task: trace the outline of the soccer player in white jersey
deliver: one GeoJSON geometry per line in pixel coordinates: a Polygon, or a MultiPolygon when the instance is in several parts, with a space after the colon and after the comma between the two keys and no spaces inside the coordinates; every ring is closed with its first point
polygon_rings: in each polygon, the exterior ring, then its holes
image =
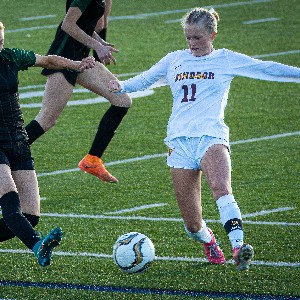
{"type": "Polygon", "coordinates": [[[212,263],[224,263],[225,259],[223,253],[216,243],[213,233],[206,225],[202,218],[201,195],[201,172],[205,175],[219,210],[221,221],[228,235],[233,251],[233,256],[238,271],[248,270],[254,251],[252,246],[244,243],[241,212],[232,192],[231,181],[231,164],[229,148],[229,130],[224,121],[224,112],[232,79],[236,76],[241,76],[264,80],[300,83],[300,69],[269,61],[261,61],[242,54],[225,49],[214,50],[212,43],[217,34],[218,14],[212,9],[195,8],[184,17],[182,24],[187,43],[189,49],[176,51],[168,54],[146,72],[125,81],[111,81],[108,88],[115,93],[132,92],[145,89],[164,76],[170,86],[173,97],[173,106],[167,129],[167,135],[165,142],[169,148],[167,163],[170,167],[176,198],[184,221],[185,229],[189,237],[203,243],[207,258],[212,263]]]}

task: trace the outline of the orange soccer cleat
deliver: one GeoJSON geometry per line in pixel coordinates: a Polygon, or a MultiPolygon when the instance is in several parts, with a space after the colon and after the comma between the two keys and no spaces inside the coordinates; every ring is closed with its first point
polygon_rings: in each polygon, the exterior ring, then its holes
{"type": "Polygon", "coordinates": [[[116,183],[119,181],[107,171],[102,160],[98,157],[93,155],[88,154],[79,162],[78,167],[83,171],[89,173],[97,177],[101,180],[105,182],[116,183]]]}

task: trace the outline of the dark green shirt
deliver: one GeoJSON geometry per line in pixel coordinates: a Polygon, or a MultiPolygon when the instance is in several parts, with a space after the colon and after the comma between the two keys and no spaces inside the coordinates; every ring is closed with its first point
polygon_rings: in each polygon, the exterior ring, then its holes
{"type": "Polygon", "coordinates": [[[26,137],[26,133],[24,129],[24,122],[19,103],[18,90],[18,71],[28,69],[28,67],[33,66],[36,62],[36,57],[34,52],[15,48],[11,49],[5,48],[0,51],[0,145],[10,145],[14,142],[22,140],[26,137]]]}

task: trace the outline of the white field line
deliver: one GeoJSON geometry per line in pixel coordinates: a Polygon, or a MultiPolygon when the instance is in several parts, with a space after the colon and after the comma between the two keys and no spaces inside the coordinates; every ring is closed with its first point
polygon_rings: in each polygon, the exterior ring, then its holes
{"type": "MultiPolygon", "coordinates": [[[[242,144],[260,141],[280,138],[292,136],[296,135],[300,135],[300,131],[296,131],[298,132],[291,132],[280,134],[262,137],[236,141],[235,142],[231,142],[230,145],[233,145],[242,144]]],[[[114,161],[106,163],[104,164],[107,166],[122,164],[123,164],[140,161],[147,160],[155,158],[165,157],[168,153],[162,153],[160,154],[146,155],[144,156],[127,159],[114,161]]],[[[50,172],[38,173],[37,176],[39,177],[57,175],[65,173],[73,172],[81,170],[78,168],[72,168],[74,169],[61,170],[50,172]]]]}
{"type": "Polygon", "coordinates": [[[43,16],[37,16],[31,17],[19,18],[19,20],[24,21],[38,20],[43,19],[52,18],[57,16],[55,15],[45,15],[43,16]]]}
{"type": "MultiPolygon", "coordinates": [[[[145,14],[139,14],[127,16],[111,16],[109,17],[109,21],[121,20],[128,19],[134,19],[132,20],[142,19],[155,16],[172,14],[179,13],[184,13],[190,10],[192,8],[186,8],[186,9],[157,12],[145,14]]],[[[249,5],[257,3],[261,3],[272,2],[272,0],[254,0],[252,1],[245,1],[232,3],[224,4],[214,5],[214,8],[229,7],[245,5],[249,5]]],[[[17,32],[30,31],[51,28],[55,28],[59,25],[55,23],[55,25],[41,26],[25,28],[13,29],[8,29],[4,31],[7,33],[13,33],[17,32]]]]}
{"type": "Polygon", "coordinates": [[[249,25],[259,23],[269,22],[273,21],[277,21],[281,19],[282,18],[264,18],[266,19],[261,19],[246,21],[242,22],[242,24],[249,25]]]}
{"type": "Polygon", "coordinates": [[[282,207],[280,208],[268,210],[264,210],[259,212],[246,214],[243,215],[243,218],[254,217],[256,216],[260,216],[276,212],[281,212],[295,209],[292,207],[282,207]]]}
{"type": "MultiPolygon", "coordinates": [[[[108,101],[107,99],[101,96],[97,97],[79,100],[70,100],[67,102],[67,106],[71,106],[86,105],[101,103],[107,103],[108,101]]],[[[150,88],[143,91],[141,91],[130,93],[130,95],[132,99],[145,97],[153,94],[154,93],[153,88],[150,88]]],[[[39,108],[43,107],[41,102],[36,102],[38,103],[20,104],[21,108],[39,108]]],[[[39,91],[41,92],[34,92],[34,94],[34,98],[37,95],[42,97],[44,93],[44,91],[39,91]]],[[[29,92],[25,94],[33,94],[33,93],[29,92]]],[[[26,95],[26,97],[31,98],[30,96],[26,95]]]]}
{"type": "Polygon", "coordinates": [[[44,29],[50,29],[57,28],[58,24],[55,24],[53,25],[39,26],[26,28],[12,29],[5,30],[5,33],[13,33],[17,32],[32,31],[44,29]]]}
{"type": "MultiPolygon", "coordinates": [[[[103,259],[111,259],[113,258],[111,254],[96,253],[82,252],[67,252],[55,251],[52,255],[60,256],[83,257],[90,257],[103,259]]],[[[171,257],[167,256],[163,257],[159,256],[155,256],[155,260],[163,261],[196,262],[201,262],[206,263],[208,262],[206,258],[183,257],[171,257]]],[[[300,267],[300,263],[298,262],[293,263],[289,262],[285,262],[257,261],[252,261],[251,264],[254,265],[274,267],[300,267]]],[[[31,250],[25,250],[17,249],[19,250],[7,249],[0,249],[0,253],[24,254],[32,254],[31,250]]],[[[226,261],[227,264],[234,264],[233,259],[226,261]]]]}
{"type": "MultiPolygon", "coordinates": [[[[274,21],[278,21],[282,19],[280,18],[264,18],[266,19],[262,19],[246,21],[242,22],[242,24],[247,25],[249,25],[258,23],[262,23],[274,21]]],[[[166,24],[179,23],[183,20],[181,19],[175,19],[173,20],[169,20],[165,21],[166,24]]]]}
{"type": "Polygon", "coordinates": [[[264,54],[251,56],[254,58],[262,58],[266,57],[279,56],[283,55],[296,54],[300,53],[300,50],[293,50],[289,51],[281,52],[274,53],[264,54]]]}
{"type": "MultiPolygon", "coordinates": [[[[180,218],[175,218],[157,217],[153,217],[131,216],[118,216],[98,215],[76,214],[71,213],[67,214],[55,213],[41,213],[41,216],[49,217],[66,218],[92,219],[97,219],[120,220],[127,220],[125,221],[132,220],[144,221],[165,222],[182,222],[184,221],[180,218]]],[[[300,223],[277,222],[261,221],[255,221],[243,220],[243,224],[259,225],[286,226],[300,226],[300,223]]],[[[205,219],[206,223],[221,223],[221,221],[219,220],[205,219]]]]}
{"type": "Polygon", "coordinates": [[[107,212],[103,214],[107,215],[111,215],[120,214],[124,213],[137,211],[147,209],[158,207],[166,206],[168,204],[166,203],[157,203],[153,204],[145,205],[129,208],[130,209],[124,209],[112,212],[107,212]]]}

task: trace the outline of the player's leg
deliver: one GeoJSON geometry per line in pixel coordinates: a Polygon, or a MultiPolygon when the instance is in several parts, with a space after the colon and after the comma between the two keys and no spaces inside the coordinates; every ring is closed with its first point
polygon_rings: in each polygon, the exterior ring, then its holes
{"type": "MultiPolygon", "coordinates": [[[[40,199],[38,183],[37,178],[35,171],[31,170],[19,170],[15,171],[12,171],[12,176],[17,187],[20,199],[21,210],[24,215],[29,217],[26,219],[38,220],[40,216],[40,199]]],[[[37,225],[37,221],[36,223],[35,225],[37,225]]]]}
{"type": "Polygon", "coordinates": [[[32,226],[24,216],[21,211],[19,194],[11,173],[10,167],[6,164],[0,164],[0,203],[2,210],[2,216],[4,221],[7,226],[29,249],[33,249],[34,245],[40,240],[37,233],[32,226]]]}
{"type": "MultiPolygon", "coordinates": [[[[30,220],[34,222],[38,221],[40,214],[40,200],[38,184],[37,177],[35,172],[32,168],[32,170],[21,170],[13,171],[12,175],[19,193],[21,208],[23,214],[30,222],[30,220]]],[[[59,227],[52,230],[46,237],[40,238],[36,241],[32,247],[30,247],[36,256],[40,265],[44,267],[50,265],[52,258],[52,254],[53,248],[59,245],[62,239],[62,231],[59,227]]]]}
{"type": "Polygon", "coordinates": [[[47,76],[47,81],[42,102],[42,107],[35,119],[26,126],[26,130],[29,138],[29,143],[31,144],[38,138],[55,125],[58,118],[65,107],[73,91],[74,86],[67,81],[64,75],[60,72],[56,72],[47,76]]]}
{"type": "Polygon", "coordinates": [[[79,74],[77,78],[77,83],[97,94],[106,98],[111,104],[110,108],[106,112],[100,121],[97,132],[89,152],[79,164],[79,168],[86,172],[96,176],[103,181],[112,182],[117,182],[117,179],[110,174],[105,168],[101,159],[104,152],[114,135],[117,129],[132,103],[131,99],[127,94],[117,95],[115,93],[111,93],[108,89],[108,82],[117,78],[104,66],[97,62],[95,67],[79,74]]]}
{"type": "Polygon", "coordinates": [[[250,261],[253,255],[253,248],[249,245],[244,245],[243,240],[244,236],[243,233],[241,213],[232,193],[231,182],[231,163],[230,156],[227,146],[220,144],[215,144],[208,149],[201,160],[201,168],[210,187],[213,196],[218,206],[221,220],[230,240],[233,250],[234,257],[237,261],[238,270],[245,270],[249,268],[250,261]]]}
{"type": "Polygon", "coordinates": [[[201,172],[198,170],[181,169],[177,168],[171,168],[171,171],[174,189],[179,208],[184,221],[186,231],[190,238],[202,243],[208,260],[212,263],[217,264],[221,264],[225,262],[225,259],[223,254],[217,243],[212,231],[207,227],[205,222],[202,218],[201,193],[201,172]]]}
{"type": "MultiPolygon", "coordinates": [[[[31,170],[17,170],[11,171],[10,162],[15,163],[16,159],[20,159],[20,154],[16,158],[12,152],[8,154],[0,150],[0,204],[2,211],[3,222],[0,223],[0,240],[3,241],[2,237],[6,236],[7,230],[12,233],[13,236],[17,236],[26,246],[34,252],[41,266],[46,266],[50,264],[52,251],[55,246],[59,245],[62,237],[62,233],[60,228],[57,228],[51,231],[45,238],[41,239],[38,234],[34,229],[32,225],[22,213],[21,208],[21,202],[24,210],[29,213],[30,217],[39,216],[39,200],[37,178],[33,166],[32,161],[22,161],[22,159],[14,165],[12,165],[12,168],[27,168],[31,170]],[[20,195],[23,199],[20,202],[19,191],[20,189],[20,195]],[[30,199],[25,200],[24,197],[29,197],[30,199]]],[[[32,218],[31,221],[35,222],[36,218],[32,218]]],[[[30,155],[30,150],[27,154],[30,155]]]]}
{"type": "MultiPolygon", "coordinates": [[[[21,209],[22,213],[32,226],[34,228],[38,224],[40,216],[40,201],[37,181],[35,172],[28,170],[22,170],[18,171],[12,171],[12,176],[17,188],[18,194],[19,196],[21,209]]],[[[15,235],[8,227],[2,217],[0,220],[0,240],[1,242],[15,237],[15,235]]]]}
{"type": "MultiPolygon", "coordinates": [[[[16,147],[14,149],[0,150],[0,164],[3,169],[0,173],[0,187],[1,197],[8,193],[13,192],[17,193],[19,197],[22,192],[22,188],[17,180],[17,183],[16,182],[13,173],[16,173],[10,169],[14,169],[14,167],[18,168],[19,167],[25,169],[33,169],[33,165],[30,151],[28,145],[23,145],[16,147]],[[16,157],[18,161],[16,161],[12,155],[15,150],[16,157]],[[25,159],[23,160],[25,154],[29,160],[25,159]]],[[[11,230],[10,230],[5,221],[3,217],[0,220],[0,242],[8,240],[16,236],[11,230]]],[[[35,209],[27,212],[30,212],[30,214],[23,214],[33,227],[37,225],[39,218],[39,210],[35,209]]],[[[34,186],[27,186],[31,193],[37,188],[34,186]]],[[[24,178],[26,178],[31,174],[25,174],[24,178]]]]}
{"type": "MultiPolygon", "coordinates": [[[[0,165],[2,165],[5,171],[1,172],[2,176],[1,183],[2,196],[8,193],[15,192],[19,199],[22,213],[34,228],[38,223],[40,214],[39,194],[37,181],[30,149],[28,143],[19,143],[13,148],[0,150],[0,165]]],[[[9,228],[6,223],[4,218],[0,218],[0,241],[4,241],[13,238],[15,235],[9,228]]]]}

